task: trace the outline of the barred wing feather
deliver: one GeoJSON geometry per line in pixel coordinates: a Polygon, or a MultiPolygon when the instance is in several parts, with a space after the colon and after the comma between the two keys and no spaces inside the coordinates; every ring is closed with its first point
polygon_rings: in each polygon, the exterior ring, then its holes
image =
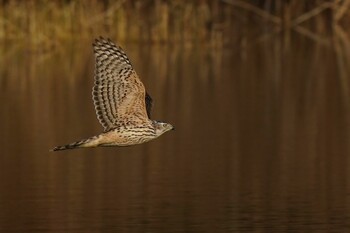
{"type": "Polygon", "coordinates": [[[143,122],[148,120],[152,99],[146,92],[143,84],[134,70],[128,58],[122,48],[116,45],[108,39],[98,38],[93,44],[95,56],[95,83],[93,89],[93,98],[97,116],[99,121],[106,131],[107,131],[120,125],[131,123],[143,122]],[[147,109],[146,108],[146,102],[147,98],[147,109]]]}

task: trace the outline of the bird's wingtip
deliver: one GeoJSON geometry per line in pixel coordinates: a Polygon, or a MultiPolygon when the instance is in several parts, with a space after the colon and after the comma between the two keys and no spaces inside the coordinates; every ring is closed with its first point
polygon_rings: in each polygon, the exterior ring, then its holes
{"type": "Polygon", "coordinates": [[[114,45],[114,44],[110,38],[109,37],[97,36],[99,37],[95,38],[92,44],[93,47],[95,48],[100,46],[104,44],[114,45]]]}

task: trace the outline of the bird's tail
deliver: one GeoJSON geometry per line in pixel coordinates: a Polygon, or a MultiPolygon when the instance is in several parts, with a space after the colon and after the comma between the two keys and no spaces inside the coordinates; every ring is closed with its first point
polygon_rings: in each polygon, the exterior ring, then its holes
{"type": "Polygon", "coordinates": [[[95,143],[94,143],[98,137],[99,136],[95,136],[87,139],[83,139],[79,141],[68,144],[67,145],[59,146],[54,147],[51,151],[58,151],[62,150],[73,149],[85,147],[94,147],[98,145],[95,143]]]}

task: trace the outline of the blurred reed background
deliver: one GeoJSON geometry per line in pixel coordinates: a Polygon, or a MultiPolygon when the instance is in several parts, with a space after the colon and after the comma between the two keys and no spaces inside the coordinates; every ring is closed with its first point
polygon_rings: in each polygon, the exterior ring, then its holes
{"type": "Polygon", "coordinates": [[[225,45],[236,42],[242,42],[246,37],[260,35],[263,31],[275,30],[294,29],[317,40],[323,40],[322,35],[328,34],[339,25],[347,25],[349,21],[349,0],[310,0],[306,1],[294,0],[285,1],[277,0],[219,0],[215,1],[201,0],[180,1],[176,0],[158,0],[132,1],[120,0],[114,1],[106,0],[102,1],[94,0],[30,0],[26,1],[16,0],[2,0],[0,14],[0,39],[22,40],[29,41],[34,45],[38,44],[45,45],[59,42],[64,40],[85,38],[90,39],[96,35],[107,34],[118,41],[147,42],[162,43],[167,42],[176,43],[180,42],[189,44],[196,43],[209,43],[213,45],[225,45]],[[259,26],[252,30],[251,25],[259,26]]]}
{"type": "MultiPolygon", "coordinates": [[[[201,41],[207,41],[212,37],[211,33],[218,29],[227,32],[232,23],[231,7],[226,8],[227,4],[219,1],[140,1],[127,1],[123,0],[113,1],[82,0],[72,1],[21,1],[2,1],[2,6],[0,14],[0,35],[1,39],[29,40],[35,44],[49,43],[74,38],[90,38],[95,35],[106,34],[120,41],[127,41],[138,42],[143,41],[159,43],[184,41],[188,42],[201,41]]],[[[230,39],[227,34],[226,40],[230,39]]]]}
{"type": "MultiPolygon", "coordinates": [[[[40,58],[26,59],[26,63],[32,63],[39,59],[44,60],[55,52],[63,56],[79,48],[89,56],[91,51],[86,51],[87,46],[91,46],[92,39],[102,35],[110,38],[123,46],[127,43],[137,43],[141,45],[170,45],[213,48],[211,55],[218,65],[217,70],[220,70],[221,48],[229,48],[228,52],[234,52],[244,57],[247,52],[247,47],[253,47],[257,44],[277,37],[281,42],[282,50],[290,47],[291,41],[291,34],[295,33],[323,46],[331,47],[336,51],[338,63],[341,73],[344,90],[348,90],[347,76],[350,50],[349,30],[347,26],[350,22],[350,0],[310,0],[306,1],[292,0],[285,1],[277,0],[217,0],[213,1],[205,0],[191,0],[187,1],[171,0],[155,0],[133,1],[119,0],[115,1],[107,0],[103,1],[93,0],[30,0],[26,1],[14,0],[1,0],[0,14],[0,61],[6,71],[14,65],[8,65],[9,57],[24,58],[16,55],[19,50],[25,50],[40,58]]],[[[69,64],[65,69],[70,74],[85,67],[73,68],[69,64]]],[[[78,58],[77,66],[83,66],[78,58]]],[[[284,53],[279,53],[280,60],[284,53]]],[[[268,49],[266,56],[272,52],[268,49]]]]}

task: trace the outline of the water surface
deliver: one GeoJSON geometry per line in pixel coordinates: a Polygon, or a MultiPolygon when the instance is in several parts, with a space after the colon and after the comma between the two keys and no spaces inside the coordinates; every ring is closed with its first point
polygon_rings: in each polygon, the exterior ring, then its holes
{"type": "Polygon", "coordinates": [[[69,43],[42,50],[15,45],[1,47],[0,70],[0,147],[0,232],[346,232],[350,230],[349,139],[349,52],[344,44],[335,39],[329,44],[317,43],[299,34],[291,34],[287,41],[282,35],[275,35],[263,40],[234,45],[219,49],[199,45],[190,47],[167,45],[158,46],[144,45],[123,45],[147,89],[154,99],[153,118],[173,123],[176,129],[149,143],[132,147],[84,149],[54,153],[48,151],[53,147],[100,133],[102,129],[96,118],[91,98],[91,90],[93,83],[93,57],[90,41],[82,43],[69,43]]]}

